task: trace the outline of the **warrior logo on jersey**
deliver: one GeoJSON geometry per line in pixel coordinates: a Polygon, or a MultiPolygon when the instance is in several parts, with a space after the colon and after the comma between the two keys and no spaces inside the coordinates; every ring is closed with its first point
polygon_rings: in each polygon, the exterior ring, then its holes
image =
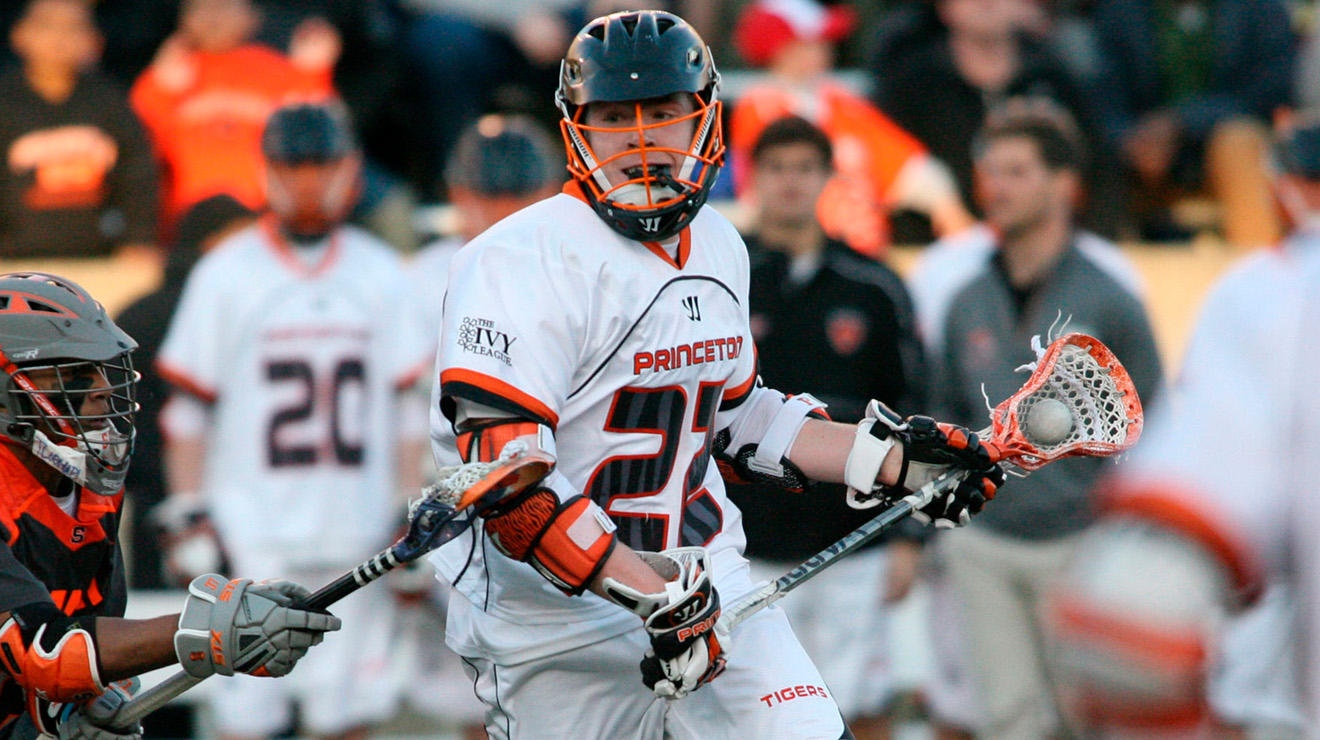
{"type": "Polygon", "coordinates": [[[700,304],[699,306],[698,296],[693,295],[683,299],[682,303],[689,319],[689,320],[694,321],[701,321],[700,304]]]}
{"type": "Polygon", "coordinates": [[[460,327],[458,345],[465,351],[480,355],[494,357],[507,365],[511,364],[509,352],[517,338],[496,329],[493,321],[486,319],[465,316],[460,327]]]}

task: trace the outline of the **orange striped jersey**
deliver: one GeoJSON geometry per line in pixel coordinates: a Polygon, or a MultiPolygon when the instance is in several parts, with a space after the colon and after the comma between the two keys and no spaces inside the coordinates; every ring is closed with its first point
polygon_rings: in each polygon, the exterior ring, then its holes
{"type": "Polygon", "coordinates": [[[34,601],[32,588],[38,584],[66,615],[94,614],[108,616],[122,616],[126,597],[124,574],[118,548],[118,523],[123,501],[123,492],[104,497],[86,489],[78,491],[77,508],[72,515],[64,511],[59,504],[25,467],[8,444],[0,444],[0,534],[4,546],[22,568],[22,572],[9,572],[0,581],[0,613],[34,601]]]}
{"type": "Polygon", "coordinates": [[[730,147],[736,190],[741,197],[751,186],[751,155],[753,146],[766,125],[787,115],[798,115],[812,121],[828,135],[833,146],[835,174],[818,202],[818,216],[827,232],[865,254],[876,255],[887,243],[887,214],[892,198],[892,190],[902,170],[913,158],[926,155],[926,147],[868,102],[840,85],[825,82],[806,93],[775,85],[754,86],[740,95],[731,113],[730,147]]]}
{"type": "MultiPolygon", "coordinates": [[[[77,492],[77,507],[72,514],[67,513],[21,462],[10,445],[4,442],[0,449],[0,613],[41,601],[51,601],[67,616],[91,615],[121,617],[125,611],[127,590],[123,558],[118,546],[118,529],[124,493],[104,497],[84,488],[77,492]]],[[[0,727],[26,711],[24,692],[5,676],[0,677],[0,727]]]]}
{"type": "Polygon", "coordinates": [[[276,107],[293,99],[324,98],[332,92],[329,73],[301,70],[277,52],[258,45],[249,45],[224,53],[194,53],[164,69],[160,63],[147,69],[131,88],[132,105],[150,132],[159,157],[166,167],[164,217],[170,223],[192,204],[212,195],[228,193],[256,211],[265,204],[264,167],[259,144],[267,117],[276,107]]]}

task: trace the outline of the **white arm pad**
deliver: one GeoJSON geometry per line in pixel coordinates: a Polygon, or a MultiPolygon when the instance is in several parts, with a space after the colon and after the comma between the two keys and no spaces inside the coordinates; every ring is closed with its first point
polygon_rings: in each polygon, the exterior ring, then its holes
{"type": "Polygon", "coordinates": [[[898,442],[894,435],[882,440],[870,432],[875,423],[879,423],[882,412],[878,401],[872,400],[867,406],[865,417],[858,423],[852,447],[845,462],[844,481],[848,488],[849,503],[855,508],[869,508],[880,503],[882,499],[860,500],[855,496],[857,492],[868,494],[875,489],[880,470],[885,459],[889,452],[898,442]]]}
{"type": "Polygon", "coordinates": [[[734,455],[748,445],[755,445],[755,452],[747,463],[748,467],[757,472],[776,477],[785,475],[781,461],[786,458],[802,427],[808,414],[815,410],[825,408],[825,404],[808,394],[787,397],[778,391],[758,386],[752,390],[748,399],[740,406],[738,416],[728,425],[731,437],[728,449],[734,455]]]}

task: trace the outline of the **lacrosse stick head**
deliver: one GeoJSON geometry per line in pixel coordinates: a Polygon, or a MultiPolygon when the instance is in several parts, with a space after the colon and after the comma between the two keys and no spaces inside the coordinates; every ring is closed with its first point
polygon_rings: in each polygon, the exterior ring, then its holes
{"type": "Polygon", "coordinates": [[[396,545],[396,557],[409,560],[412,553],[420,554],[459,534],[474,522],[477,517],[496,504],[518,494],[541,481],[553,470],[555,460],[541,453],[527,453],[508,456],[492,462],[475,462],[441,468],[436,482],[426,488],[420,498],[411,502],[409,509],[409,533],[399,549],[396,545]]]}
{"type": "Polygon", "coordinates": [[[1096,338],[1080,333],[1069,333],[1053,341],[1038,357],[1029,379],[1020,389],[993,410],[989,444],[993,458],[1006,460],[1025,470],[1035,470],[1058,459],[1076,456],[1109,456],[1130,448],[1139,439],[1143,425],[1143,414],[1140,399],[1129,374],[1111,351],[1096,338]],[[1032,423],[1031,413],[1038,404],[1059,401],[1055,408],[1067,409],[1072,426],[1064,433],[1040,436],[1041,427],[1032,423]]]}
{"type": "Polygon", "coordinates": [[[554,460],[541,452],[520,452],[489,462],[473,462],[442,468],[435,483],[425,489],[422,500],[435,500],[461,511],[474,506],[479,510],[518,493],[544,479],[554,467],[554,460]]]}

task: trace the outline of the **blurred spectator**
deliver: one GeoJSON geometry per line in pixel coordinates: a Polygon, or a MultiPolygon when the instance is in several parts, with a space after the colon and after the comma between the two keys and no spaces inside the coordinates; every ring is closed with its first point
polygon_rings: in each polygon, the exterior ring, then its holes
{"type": "MultiPolygon", "coordinates": [[[[980,429],[988,421],[986,397],[996,402],[1012,395],[1025,379],[1015,369],[1035,359],[1029,344],[1032,335],[1046,337],[1063,315],[1067,329],[1089,333],[1105,342],[1125,364],[1144,401],[1150,401],[1161,380],[1160,363],[1150,325],[1135,288],[1135,270],[1112,244],[1077,229],[1074,214],[1083,157],[1077,132],[1058,107],[1044,102],[1014,101],[989,119],[974,148],[978,191],[987,227],[941,242],[926,253],[912,281],[922,335],[927,341],[934,370],[935,408],[957,423],[980,429]]],[[[937,543],[960,610],[931,619],[934,624],[952,624],[966,644],[964,656],[981,709],[973,729],[979,739],[1048,738],[1061,729],[1039,639],[1038,600],[1092,519],[1086,495],[1105,462],[1098,458],[1076,458],[1055,463],[1011,484],[1013,489],[963,529],[940,534],[937,543]]]]}
{"type": "Polygon", "coordinates": [[[152,134],[156,150],[166,169],[166,223],[171,223],[188,206],[213,194],[228,193],[253,210],[266,204],[259,141],[267,117],[275,107],[293,97],[324,98],[331,93],[331,72],[341,47],[338,34],[326,22],[310,25],[293,43],[289,58],[249,41],[260,19],[250,0],[185,0],[180,11],[179,31],[162,45],[152,64],[132,88],[132,103],[152,134]]]}
{"type": "Polygon", "coordinates": [[[408,31],[406,50],[423,105],[416,159],[423,168],[419,180],[425,200],[443,199],[443,181],[438,177],[459,132],[485,112],[497,109],[525,111],[547,121],[557,120],[552,99],[542,92],[557,85],[560,59],[581,19],[580,0],[402,0],[403,4],[417,14],[408,31]]]}
{"type": "Polygon", "coordinates": [[[1096,27],[1106,71],[1098,79],[1106,133],[1136,177],[1134,205],[1148,211],[1142,214],[1156,229],[1163,210],[1180,191],[1205,185],[1220,202],[1224,239],[1239,247],[1272,244],[1280,238],[1280,224],[1272,202],[1264,161],[1270,115],[1289,102],[1294,53],[1288,17],[1281,0],[1237,0],[1228,3],[1197,0],[1111,0],[1099,6],[1096,27]]]}
{"type": "Polygon", "coordinates": [[[853,17],[850,5],[821,6],[812,0],[759,0],[745,8],[735,27],[734,40],[745,60],[769,73],[765,81],[742,92],[731,113],[731,158],[739,196],[749,195],[751,149],[766,124],[788,114],[803,116],[820,126],[834,143],[834,174],[818,202],[820,220],[826,232],[862,253],[876,257],[889,242],[889,213],[896,210],[913,210],[928,216],[937,235],[955,233],[973,222],[946,167],[930,155],[924,146],[864,99],[828,77],[833,66],[834,44],[851,32],[853,17]]]}
{"type": "MultiPolygon", "coordinates": [[[[433,347],[438,342],[450,262],[461,247],[504,217],[556,193],[564,180],[565,167],[560,148],[539,124],[527,116],[485,115],[461,133],[444,174],[458,222],[456,235],[429,243],[413,257],[409,271],[422,302],[426,335],[433,347]]],[[[409,692],[416,710],[432,714],[443,713],[448,721],[462,723],[464,740],[478,740],[486,737],[483,727],[485,708],[471,691],[472,681],[459,668],[461,659],[439,640],[427,637],[419,641],[418,650],[431,658],[422,665],[423,674],[409,682],[426,688],[425,699],[415,690],[409,692]]],[[[436,596],[442,610],[447,609],[450,588],[443,580],[436,596]]],[[[453,457],[442,464],[459,464],[456,439],[451,441],[453,457]]],[[[433,585],[434,571],[425,567],[433,585]]],[[[434,428],[451,429],[447,423],[434,428]]]]}
{"type": "Polygon", "coordinates": [[[147,246],[154,240],[156,224],[156,170],[147,139],[121,90],[94,71],[102,43],[87,3],[82,0],[30,0],[10,34],[11,45],[22,64],[0,76],[0,142],[7,163],[0,175],[0,257],[89,257],[106,255],[123,245],[147,246]]]}
{"type": "MultiPolygon", "coordinates": [[[[261,139],[272,208],[259,223],[235,233],[202,258],[190,273],[155,367],[174,389],[162,414],[171,507],[207,515],[237,574],[270,570],[324,584],[389,543],[401,517],[405,498],[418,492],[424,421],[404,414],[406,393],[429,363],[428,342],[421,336],[420,317],[399,258],[384,243],[343,222],[356,198],[361,156],[345,111],[339,105],[298,103],[275,110],[261,139]]],[[[268,738],[294,722],[290,707],[297,701],[306,734],[343,740],[365,737],[367,726],[390,715],[397,698],[397,686],[387,678],[385,657],[392,637],[394,605],[363,590],[334,605],[346,628],[320,648],[321,659],[275,687],[235,679],[213,687],[214,716],[221,738],[268,738]]],[[[178,515],[181,547],[206,534],[187,517],[178,515]]]]}
{"type": "Polygon", "coordinates": [[[1034,0],[930,0],[902,11],[876,42],[871,67],[875,79],[874,100],[885,113],[928,147],[932,155],[952,168],[965,203],[974,203],[972,138],[984,123],[988,111],[1010,97],[1027,95],[1050,97],[1072,115],[1082,130],[1091,159],[1083,178],[1085,201],[1081,219],[1089,228],[1113,236],[1124,222],[1121,182],[1113,173],[1112,157],[1081,85],[1047,45],[1023,30],[1040,22],[1034,0]]]}
{"type": "Polygon", "coordinates": [[[137,397],[140,407],[137,417],[135,450],[138,454],[126,477],[126,488],[131,501],[131,529],[134,539],[129,577],[132,588],[166,588],[172,585],[165,582],[161,547],[164,531],[150,518],[151,509],[165,499],[166,492],[161,458],[163,446],[159,425],[159,415],[168,394],[168,385],[155,371],[153,365],[190,270],[203,253],[235,231],[246,226],[255,218],[255,214],[228,195],[216,195],[194,204],[180,219],[174,244],[168,253],[160,286],[153,292],[129,305],[117,316],[116,323],[138,341],[134,365],[143,369],[137,397]]]}
{"type": "Polygon", "coordinates": [[[406,18],[394,0],[254,0],[263,20],[254,39],[273,48],[292,53],[309,32],[317,33],[317,27],[329,23],[342,39],[342,52],[333,70],[334,89],[348,107],[363,144],[364,153],[363,194],[353,219],[405,253],[416,248],[416,233],[412,223],[415,194],[405,180],[416,173],[415,131],[419,128],[416,100],[409,97],[405,80],[402,42],[406,18]]]}
{"type": "Polygon", "coordinates": [[[490,114],[479,119],[461,134],[444,175],[457,221],[457,234],[425,245],[413,258],[411,268],[426,307],[428,337],[438,340],[442,305],[450,260],[459,248],[503,218],[535,202],[555,194],[565,178],[564,161],[558,147],[539,124],[527,116],[490,114]]]}
{"type": "MultiPolygon", "coordinates": [[[[753,183],[759,194],[752,233],[744,235],[750,254],[749,313],[763,380],[792,394],[810,389],[824,402],[833,421],[858,422],[872,397],[905,413],[924,409],[924,359],[916,333],[910,298],[900,278],[886,266],[858,256],[842,242],[828,237],[817,219],[815,205],[831,176],[832,148],[826,133],[800,117],[790,116],[768,123],[748,153],[753,183]]],[[[914,523],[884,549],[875,543],[847,558],[780,603],[858,740],[888,737],[884,713],[892,696],[884,606],[903,598],[912,584],[925,528],[914,523]]],[[[874,511],[849,508],[843,485],[817,484],[823,490],[806,495],[773,485],[729,485],[729,496],[742,510],[754,580],[773,579],[874,516],[874,511]]]]}

